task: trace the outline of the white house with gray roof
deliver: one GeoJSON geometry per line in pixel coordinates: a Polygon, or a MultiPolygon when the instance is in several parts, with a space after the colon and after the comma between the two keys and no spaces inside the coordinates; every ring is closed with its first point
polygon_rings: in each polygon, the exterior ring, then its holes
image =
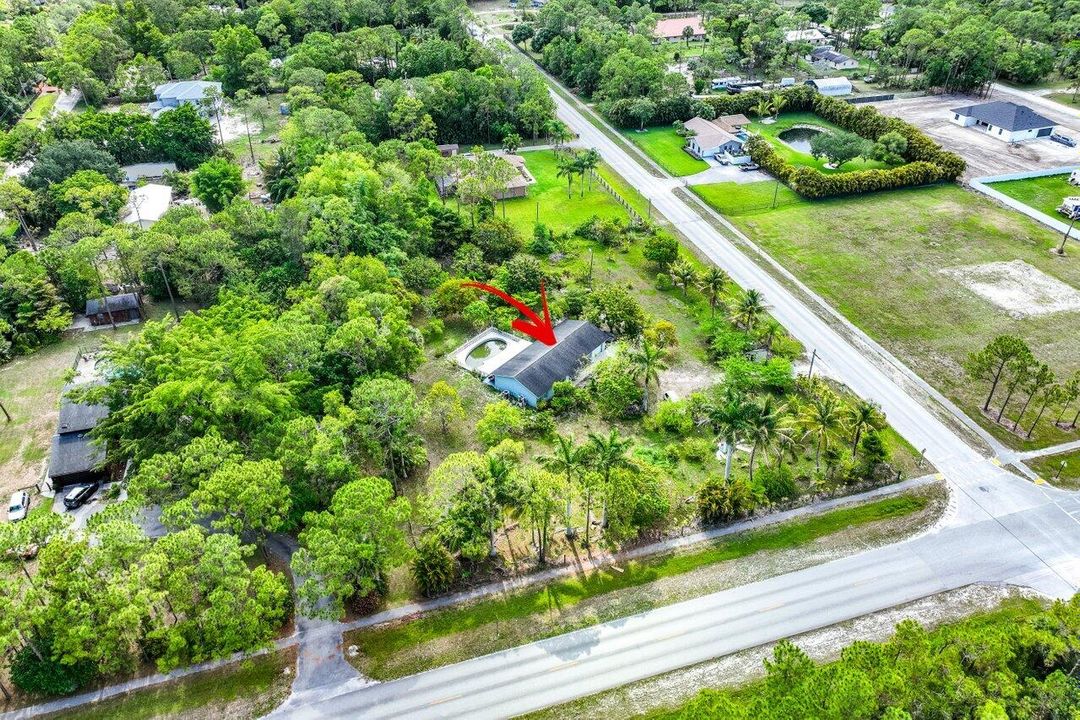
{"type": "Polygon", "coordinates": [[[953,114],[950,121],[963,127],[972,127],[982,130],[991,136],[1010,143],[1052,135],[1055,125],[1053,121],[1040,115],[1027,107],[1006,101],[994,101],[975,105],[955,108],[949,111],[953,114]]]}
{"type": "Polygon", "coordinates": [[[184,104],[202,105],[208,91],[222,92],[222,83],[210,81],[189,80],[164,83],[155,87],[154,92],[156,100],[147,107],[152,113],[156,114],[160,111],[178,107],[184,104]]]}

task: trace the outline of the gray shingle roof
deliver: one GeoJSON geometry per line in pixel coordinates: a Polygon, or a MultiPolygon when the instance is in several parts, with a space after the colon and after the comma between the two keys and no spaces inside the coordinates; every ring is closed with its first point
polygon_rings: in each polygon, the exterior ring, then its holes
{"type": "Polygon", "coordinates": [[[49,468],[49,477],[54,478],[93,471],[99,468],[105,460],[105,452],[103,447],[92,443],[91,438],[86,433],[70,433],[53,437],[49,468]]]}
{"type": "Polygon", "coordinates": [[[971,117],[988,124],[1010,131],[1019,131],[1051,127],[1055,125],[1054,121],[1040,115],[1027,107],[1006,101],[995,101],[977,105],[955,108],[950,111],[962,116],[971,117]]]}
{"type": "MultiPolygon", "coordinates": [[[[111,311],[116,312],[138,309],[138,299],[136,293],[128,293],[124,294],[109,296],[105,299],[111,311]]],[[[105,306],[100,299],[88,299],[85,310],[85,315],[95,315],[101,312],[105,312],[105,306]]]]}
{"type": "Polygon", "coordinates": [[[70,390],[89,387],[89,383],[81,385],[68,385],[63,390],[57,428],[59,434],[84,432],[93,428],[109,414],[109,408],[105,405],[97,404],[77,403],[69,400],[67,394],[70,390]]]}
{"type": "Polygon", "coordinates": [[[575,375],[583,358],[613,337],[589,322],[578,320],[565,320],[553,327],[557,342],[552,347],[536,341],[494,371],[492,375],[514,378],[538,397],[546,395],[554,383],[575,375]]]}

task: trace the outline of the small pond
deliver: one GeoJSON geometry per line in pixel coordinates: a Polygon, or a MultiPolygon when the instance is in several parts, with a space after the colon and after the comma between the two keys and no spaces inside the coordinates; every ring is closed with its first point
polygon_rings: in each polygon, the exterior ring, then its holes
{"type": "Polygon", "coordinates": [[[470,369],[474,369],[493,354],[500,352],[506,348],[507,344],[504,340],[498,339],[490,339],[474,348],[469,354],[465,360],[466,367],[470,369]]]}
{"type": "Polygon", "coordinates": [[[810,127],[794,127],[778,133],[778,138],[786,144],[799,152],[811,154],[811,139],[816,135],[824,131],[822,129],[810,127]]]}

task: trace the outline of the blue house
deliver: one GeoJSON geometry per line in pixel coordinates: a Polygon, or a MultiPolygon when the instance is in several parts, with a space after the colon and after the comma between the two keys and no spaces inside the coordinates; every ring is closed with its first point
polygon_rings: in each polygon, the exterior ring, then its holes
{"type": "Polygon", "coordinates": [[[554,382],[573,379],[579,370],[598,358],[613,338],[610,334],[588,322],[579,320],[565,320],[553,327],[557,343],[551,346],[535,341],[493,371],[490,381],[495,388],[521,400],[535,408],[540,400],[551,398],[554,382]]]}

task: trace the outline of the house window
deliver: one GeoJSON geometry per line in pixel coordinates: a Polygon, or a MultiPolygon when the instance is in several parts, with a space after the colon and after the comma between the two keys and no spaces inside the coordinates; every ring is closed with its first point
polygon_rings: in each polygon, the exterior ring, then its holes
{"type": "Polygon", "coordinates": [[[959,114],[954,114],[954,120],[959,120],[960,118],[959,114]]]}
{"type": "Polygon", "coordinates": [[[1003,130],[1000,127],[998,130],[998,135],[1002,135],[1003,130]]]}

